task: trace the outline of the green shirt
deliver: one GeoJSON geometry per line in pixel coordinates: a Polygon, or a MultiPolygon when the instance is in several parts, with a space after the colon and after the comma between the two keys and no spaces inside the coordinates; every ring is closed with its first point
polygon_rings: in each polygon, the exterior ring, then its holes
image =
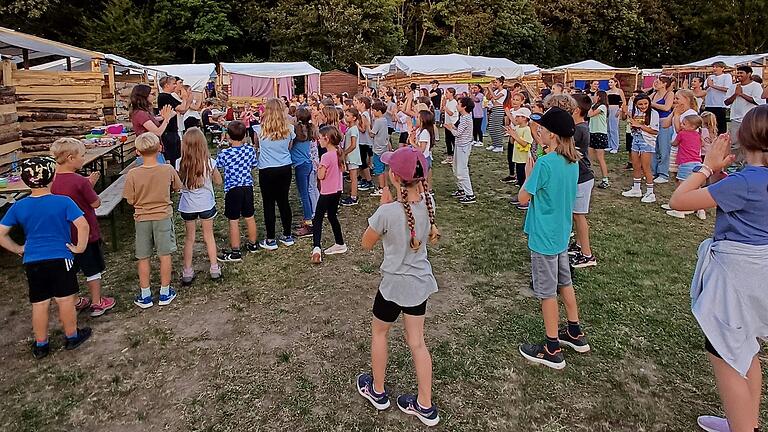
{"type": "Polygon", "coordinates": [[[569,237],[572,227],[572,216],[574,201],[576,196],[578,177],[578,163],[569,163],[562,155],[552,152],[538,159],[531,174],[527,179],[523,187],[532,197],[525,221],[524,230],[528,237],[528,246],[530,250],[545,255],[557,255],[567,250],[569,237]]]}
{"type": "Polygon", "coordinates": [[[590,118],[589,123],[590,133],[601,133],[606,134],[608,133],[607,116],[607,107],[604,105],[600,105],[597,109],[601,112],[596,115],[590,118]]]}

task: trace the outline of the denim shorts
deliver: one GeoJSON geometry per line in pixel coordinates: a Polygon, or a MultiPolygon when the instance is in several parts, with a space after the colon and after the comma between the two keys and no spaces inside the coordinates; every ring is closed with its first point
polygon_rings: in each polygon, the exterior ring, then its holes
{"type": "Polygon", "coordinates": [[[654,141],[654,145],[649,145],[641,134],[632,134],[632,140],[631,151],[638,153],[656,153],[655,143],[654,141]]]}
{"type": "Polygon", "coordinates": [[[694,168],[703,164],[699,162],[687,162],[678,166],[678,172],[676,178],[682,181],[687,179],[692,173],[694,168]]]}
{"type": "Polygon", "coordinates": [[[381,159],[380,155],[374,154],[372,159],[373,161],[373,175],[380,175],[384,173],[386,169],[387,165],[382,162],[381,159]]]}
{"type": "Polygon", "coordinates": [[[179,211],[181,218],[185,221],[194,221],[198,219],[205,220],[209,220],[213,218],[217,215],[217,210],[215,206],[212,209],[200,212],[196,212],[188,213],[179,211]]]}

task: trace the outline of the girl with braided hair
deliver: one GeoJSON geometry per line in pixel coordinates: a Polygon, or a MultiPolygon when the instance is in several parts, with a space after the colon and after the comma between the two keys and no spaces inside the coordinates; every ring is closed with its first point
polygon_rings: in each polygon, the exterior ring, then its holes
{"type": "Polygon", "coordinates": [[[439,421],[438,411],[431,399],[432,361],[424,340],[424,317],[428,297],[438,289],[427,254],[426,243],[435,244],[441,235],[434,221],[434,208],[430,195],[420,193],[426,186],[427,161],[421,150],[411,147],[403,147],[394,152],[387,152],[382,155],[382,161],[390,166],[390,181],[399,191],[398,201],[393,202],[389,190],[385,187],[381,200],[382,204],[368,221],[369,225],[361,240],[364,249],[371,250],[380,239],[383,245],[384,258],[380,268],[382,279],[373,306],[371,353],[371,373],[360,374],[357,378],[357,391],[380,411],[390,407],[389,396],[384,386],[388,352],[388,332],[402,311],[404,318],[406,341],[412,354],[418,385],[418,395],[402,395],[397,398],[398,408],[406,414],[413,415],[428,426],[435,426],[439,421]]]}

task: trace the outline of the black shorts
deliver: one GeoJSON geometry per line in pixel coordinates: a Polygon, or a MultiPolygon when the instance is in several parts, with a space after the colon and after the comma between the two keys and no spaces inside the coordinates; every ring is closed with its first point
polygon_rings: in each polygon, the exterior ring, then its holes
{"type": "Polygon", "coordinates": [[[212,209],[200,212],[195,212],[189,213],[180,211],[181,218],[185,221],[194,221],[198,219],[203,220],[209,220],[213,218],[217,215],[217,210],[215,206],[212,209]]]}
{"type": "Polygon", "coordinates": [[[101,245],[101,240],[96,240],[98,241],[88,243],[88,244],[84,252],[80,254],[75,254],[74,261],[75,273],[81,270],[85,277],[90,277],[102,273],[105,269],[105,263],[101,245]]]}
{"type": "Polygon", "coordinates": [[[722,359],[721,355],[716,350],[711,343],[708,338],[705,337],[705,350],[714,356],[718,358],[722,359]]]}
{"type": "Polygon", "coordinates": [[[360,154],[362,162],[360,169],[365,169],[369,168],[368,161],[373,155],[372,146],[365,144],[360,144],[359,149],[360,147],[360,154]]]}
{"type": "Polygon", "coordinates": [[[604,150],[609,148],[608,140],[608,135],[603,133],[590,133],[590,140],[589,147],[598,150],[604,150]]]}
{"type": "Polygon", "coordinates": [[[391,127],[388,127],[388,134],[391,136],[395,131],[395,129],[391,127]]]}
{"type": "Polygon", "coordinates": [[[372,310],[374,316],[383,322],[392,323],[396,321],[401,312],[406,315],[415,316],[421,316],[425,315],[427,301],[426,300],[419,305],[411,307],[402,307],[393,302],[384,299],[379,290],[377,291],[372,310]]]}
{"type": "Polygon", "coordinates": [[[29,298],[31,303],[36,303],[48,300],[54,297],[58,298],[62,298],[77,294],[79,290],[76,271],[73,260],[61,259],[51,259],[25,264],[24,266],[29,286],[29,298]]]}
{"type": "Polygon", "coordinates": [[[233,188],[226,192],[225,197],[225,209],[224,213],[227,219],[232,220],[239,220],[241,217],[246,218],[254,216],[254,194],[252,186],[239,186],[233,188]]]}

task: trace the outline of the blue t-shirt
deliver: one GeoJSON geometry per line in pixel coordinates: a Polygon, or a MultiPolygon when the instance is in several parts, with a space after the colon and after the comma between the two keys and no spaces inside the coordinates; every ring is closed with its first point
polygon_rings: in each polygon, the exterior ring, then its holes
{"type": "Polygon", "coordinates": [[[717,204],[717,210],[715,224],[714,240],[728,240],[753,245],[768,245],[768,167],[747,166],[741,171],[730,175],[707,188],[717,204]]]}
{"type": "Polygon", "coordinates": [[[11,227],[20,224],[26,236],[25,249],[23,260],[24,264],[53,259],[73,259],[73,253],[65,246],[72,241],[70,224],[84,214],[69,196],[51,194],[38,197],[28,197],[13,204],[0,222],[2,226],[11,227]]]}
{"type": "Polygon", "coordinates": [[[258,167],[261,169],[268,168],[281,167],[292,164],[291,153],[289,149],[290,142],[296,137],[293,125],[289,125],[289,135],[283,139],[273,140],[264,136],[259,136],[259,162],[258,167]]]}
{"type": "Polygon", "coordinates": [[[223,170],[224,176],[224,187],[225,193],[234,187],[245,186],[253,186],[252,169],[256,167],[258,163],[255,150],[253,146],[246,144],[221,150],[217,156],[216,163],[216,167],[223,170]]]}
{"type": "Polygon", "coordinates": [[[572,227],[572,213],[577,190],[578,174],[579,170],[578,163],[570,163],[562,156],[553,152],[539,158],[524,185],[525,190],[533,196],[525,219],[524,230],[528,237],[528,246],[530,250],[545,255],[557,255],[567,250],[569,237],[572,227]]]}
{"type": "Polygon", "coordinates": [[[290,150],[291,159],[294,167],[300,165],[307,163],[311,163],[312,161],[310,152],[310,148],[313,143],[312,141],[295,141],[292,146],[290,150]]]}

